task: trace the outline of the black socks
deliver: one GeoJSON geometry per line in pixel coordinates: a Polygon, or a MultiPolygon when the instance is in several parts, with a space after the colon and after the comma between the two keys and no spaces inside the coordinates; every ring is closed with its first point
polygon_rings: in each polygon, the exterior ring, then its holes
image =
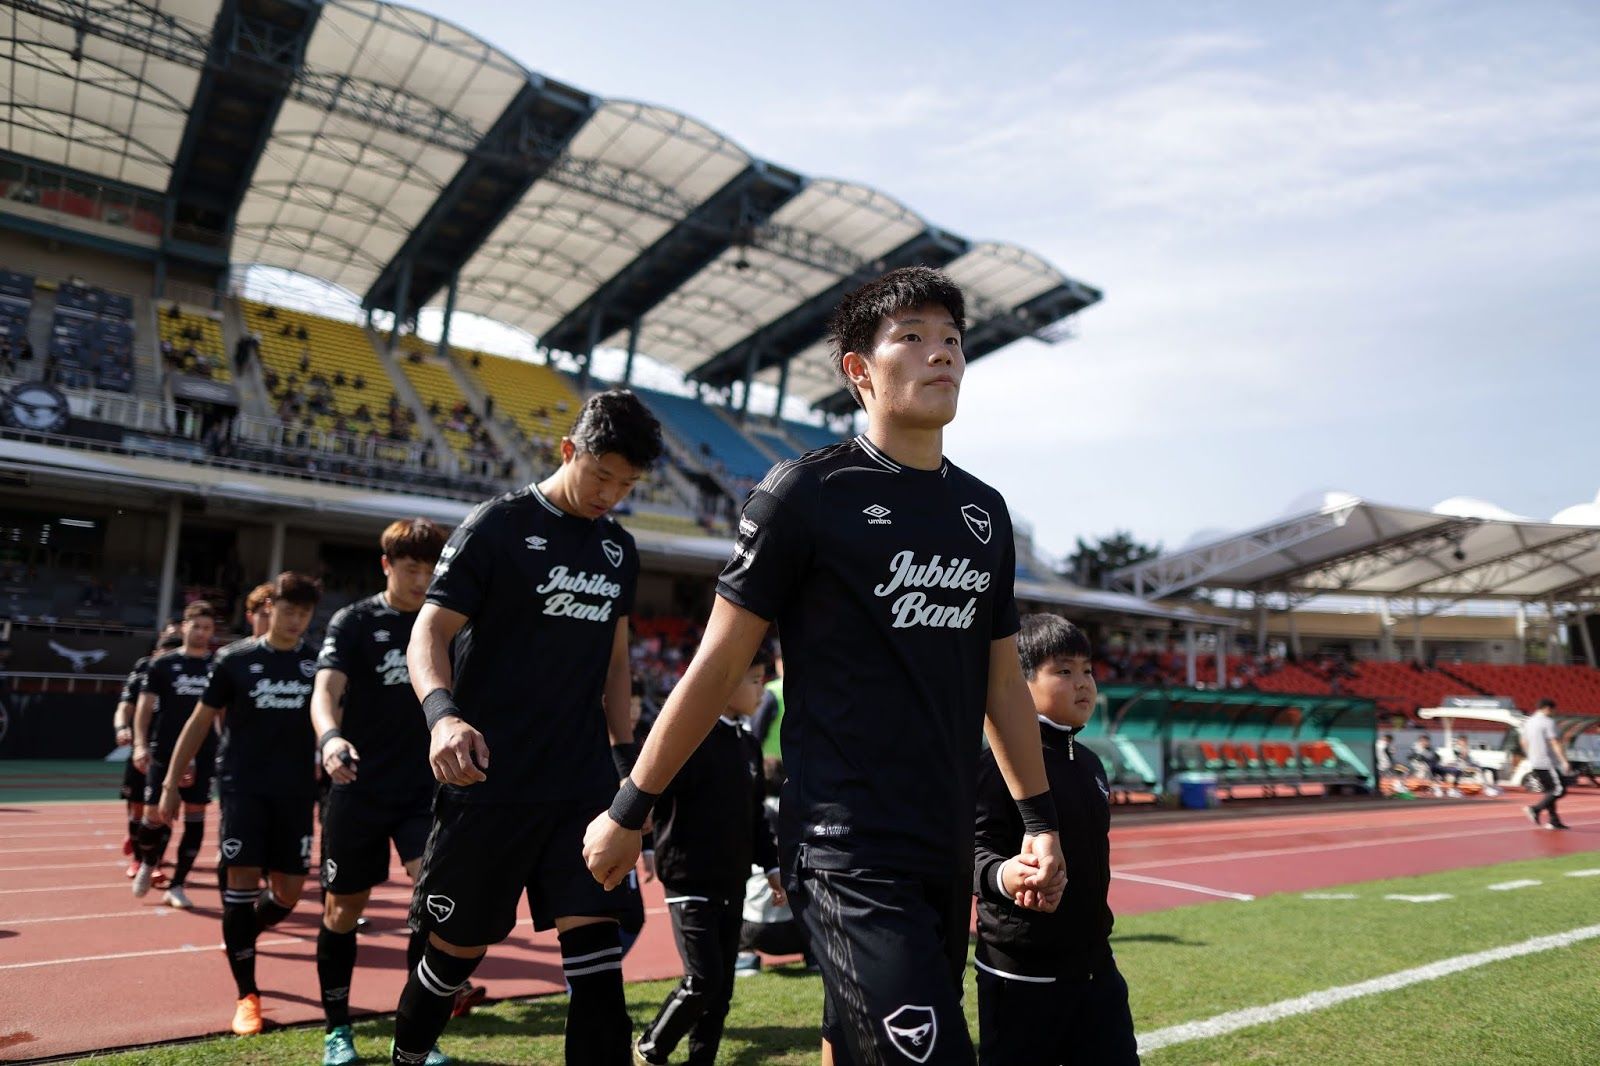
{"type": "Polygon", "coordinates": [[[458,989],[463,986],[483,957],[464,959],[447,954],[430,943],[425,946],[421,960],[411,970],[396,1011],[393,1063],[423,1063],[449,1021],[458,989]]]}
{"type": "Polygon", "coordinates": [[[255,906],[255,915],[258,931],[263,931],[279,923],[293,910],[292,905],[287,906],[280,902],[269,888],[261,897],[255,906]]]}
{"type": "Polygon", "coordinates": [[[566,1062],[607,1066],[628,1066],[631,1060],[631,1021],[627,1013],[622,979],[620,931],[616,923],[607,921],[578,927],[559,934],[564,974],[571,989],[565,1040],[566,1062]]]}
{"type": "Polygon", "coordinates": [[[255,946],[259,931],[256,920],[255,909],[256,902],[261,893],[259,889],[248,890],[227,888],[224,892],[222,923],[225,948],[238,991],[238,999],[258,992],[255,977],[255,946]]]}
{"type": "Polygon", "coordinates": [[[349,997],[357,951],[357,934],[355,930],[344,933],[334,932],[324,925],[319,929],[316,957],[321,999],[326,1019],[326,1032],[350,1024],[349,997]]]}
{"type": "Polygon", "coordinates": [[[185,886],[187,878],[198,856],[203,842],[205,823],[205,813],[185,814],[184,819],[184,826],[177,850],[175,867],[171,882],[172,886],[185,886]]]}

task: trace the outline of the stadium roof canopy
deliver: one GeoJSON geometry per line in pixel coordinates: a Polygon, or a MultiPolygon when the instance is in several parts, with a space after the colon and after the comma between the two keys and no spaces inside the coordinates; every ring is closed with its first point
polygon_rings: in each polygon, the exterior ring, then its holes
{"type": "Polygon", "coordinates": [[[1485,599],[1569,603],[1592,600],[1600,591],[1600,525],[1526,520],[1476,513],[1453,514],[1388,506],[1342,494],[1331,494],[1321,508],[1281,519],[1268,525],[1123,568],[1112,575],[1116,586],[1144,597],[1160,598],[1198,587],[1287,594],[1292,602],[1326,594],[1346,594],[1415,602],[1416,613],[1428,613],[1465,600],[1485,599]]]}
{"type": "Polygon", "coordinates": [[[754,157],[730,138],[685,115],[654,105],[605,99],[543,77],[464,29],[413,9],[369,0],[18,0],[6,6],[11,40],[0,53],[0,79],[11,87],[0,122],[0,152],[169,197],[162,252],[197,263],[277,266],[311,275],[361,295],[364,306],[411,319],[419,307],[452,305],[526,329],[549,348],[586,354],[600,344],[634,347],[716,388],[757,375],[828,409],[849,407],[818,346],[826,316],[842,291],[874,272],[916,262],[945,267],[965,286],[971,302],[968,357],[979,357],[1024,336],[1060,341],[1063,320],[1101,297],[1033,254],[1009,244],[972,242],[944,231],[883,192],[845,181],[813,180],[754,157]]]}

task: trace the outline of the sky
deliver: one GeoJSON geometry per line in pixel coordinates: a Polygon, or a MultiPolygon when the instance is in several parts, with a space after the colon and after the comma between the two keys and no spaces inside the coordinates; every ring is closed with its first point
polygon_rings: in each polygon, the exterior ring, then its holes
{"type": "Polygon", "coordinates": [[[1598,495],[1596,320],[1600,311],[1600,7],[1590,3],[1241,3],[1011,4],[978,18],[975,4],[822,1],[801,5],[677,2],[520,5],[422,0],[416,5],[477,33],[536,71],[605,97],[641,100],[691,114],[759,156],[815,177],[839,177],[879,187],[953,233],[1020,244],[1106,294],[1062,345],[1023,341],[972,366],[945,446],[949,458],[999,488],[1048,553],[1121,528],[1171,549],[1213,532],[1254,526],[1327,489],[1424,509],[1448,497],[1477,497],[1539,520],[1598,495]]]}

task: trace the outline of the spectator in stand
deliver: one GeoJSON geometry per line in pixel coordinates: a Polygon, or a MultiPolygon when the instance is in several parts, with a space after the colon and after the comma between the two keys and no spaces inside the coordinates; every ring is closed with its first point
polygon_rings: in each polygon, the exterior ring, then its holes
{"type": "Polygon", "coordinates": [[[296,339],[304,342],[309,340],[309,334],[306,326],[302,324],[296,329],[295,334],[296,339]]]}
{"type": "Polygon", "coordinates": [[[356,390],[360,391],[366,389],[366,381],[363,375],[358,372],[353,379],[352,387],[356,390]]]}
{"type": "Polygon", "coordinates": [[[24,362],[32,361],[34,357],[34,350],[30,340],[24,336],[22,342],[19,361],[24,362]]]}

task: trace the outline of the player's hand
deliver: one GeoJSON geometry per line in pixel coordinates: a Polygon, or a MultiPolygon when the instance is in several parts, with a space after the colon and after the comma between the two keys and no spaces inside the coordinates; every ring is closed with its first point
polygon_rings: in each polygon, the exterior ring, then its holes
{"type": "Polygon", "coordinates": [[[779,873],[775,872],[770,872],[765,876],[772,893],[773,904],[777,907],[784,907],[788,905],[788,898],[779,873]]]}
{"type": "Polygon", "coordinates": [[[135,746],[131,755],[131,761],[135,769],[142,774],[148,771],[150,760],[149,748],[142,746],[135,746]]]}
{"type": "Polygon", "coordinates": [[[436,779],[443,783],[464,787],[486,780],[486,771],[489,765],[489,750],[482,734],[460,718],[450,716],[439,721],[432,730],[429,760],[436,779]]]}
{"type": "Polygon", "coordinates": [[[1026,907],[1048,913],[1056,910],[1066,886],[1067,872],[1058,833],[1047,833],[1034,836],[1023,836],[1022,853],[1038,859],[1037,868],[1025,874],[1023,880],[1024,891],[1027,895],[1026,907]]]}
{"type": "Polygon", "coordinates": [[[125,726],[115,728],[115,742],[118,747],[130,745],[132,741],[132,731],[130,727],[125,726]]]}
{"type": "Polygon", "coordinates": [[[336,784],[349,784],[357,778],[359,755],[354,746],[343,737],[336,737],[329,740],[322,750],[321,757],[321,766],[336,784]]]}
{"type": "Polygon", "coordinates": [[[641,853],[640,862],[643,871],[642,882],[648,883],[656,879],[656,873],[655,852],[646,850],[641,853]]]}
{"type": "Polygon", "coordinates": [[[156,808],[155,813],[158,824],[165,825],[173,824],[177,817],[181,801],[179,790],[169,785],[164,785],[161,795],[159,804],[156,808]]]}
{"type": "Polygon", "coordinates": [[[193,760],[186,767],[180,779],[179,784],[179,788],[186,788],[191,786],[195,783],[196,775],[196,766],[193,760]]]}
{"type": "Polygon", "coordinates": [[[609,812],[602,812],[591,821],[584,835],[583,858],[592,876],[608,891],[617,887],[636,864],[640,853],[642,835],[641,831],[625,829],[609,816],[609,812]]]}

